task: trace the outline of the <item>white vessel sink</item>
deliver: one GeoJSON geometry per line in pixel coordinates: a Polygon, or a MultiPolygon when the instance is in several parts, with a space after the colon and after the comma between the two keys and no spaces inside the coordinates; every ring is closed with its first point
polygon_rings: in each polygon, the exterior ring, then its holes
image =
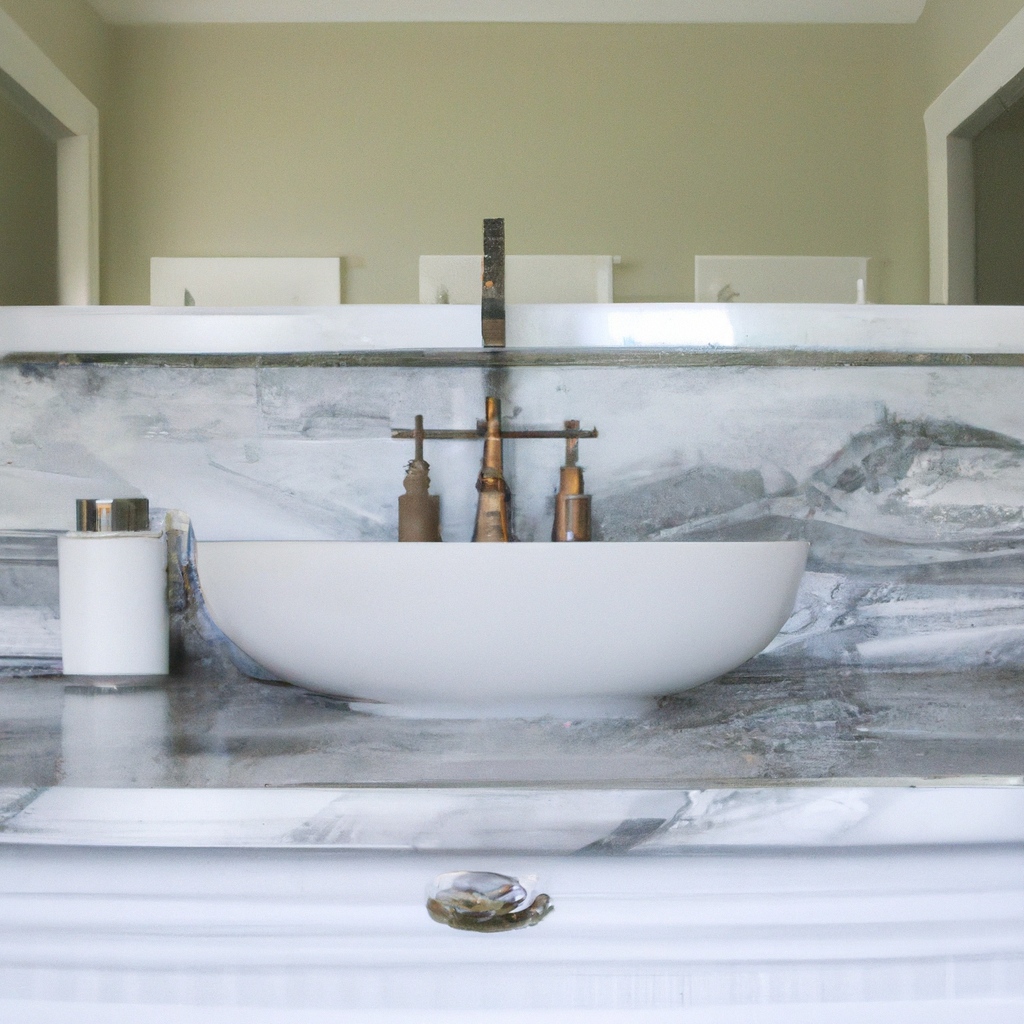
{"type": "Polygon", "coordinates": [[[197,566],[206,605],[215,622],[243,651],[283,679],[317,691],[364,701],[366,710],[423,717],[555,714],[569,716],[630,713],[654,698],[696,686],[742,664],[768,645],[791,613],[808,550],[807,542],[607,543],[573,544],[414,544],[311,541],[199,542],[197,566]]]}

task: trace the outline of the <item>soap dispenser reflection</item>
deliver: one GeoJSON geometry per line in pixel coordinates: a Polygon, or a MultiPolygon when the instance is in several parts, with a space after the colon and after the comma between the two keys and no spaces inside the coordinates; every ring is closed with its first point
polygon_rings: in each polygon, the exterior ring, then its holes
{"type": "MultiPolygon", "coordinates": [[[[555,512],[552,533],[552,541],[589,541],[591,537],[591,496],[584,494],[583,470],[578,466],[578,437],[567,437],[565,464],[560,470],[559,488],[555,498],[555,512]]],[[[565,421],[566,431],[579,431],[580,422],[576,420],[565,421]]]]}

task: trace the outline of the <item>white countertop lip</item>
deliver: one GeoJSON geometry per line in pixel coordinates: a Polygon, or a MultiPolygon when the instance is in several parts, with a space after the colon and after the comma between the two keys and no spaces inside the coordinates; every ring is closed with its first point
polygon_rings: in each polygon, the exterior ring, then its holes
{"type": "MultiPolygon", "coordinates": [[[[508,350],[645,349],[692,351],[791,350],[813,352],[881,352],[955,354],[1024,354],[1024,307],[773,304],[618,303],[579,305],[524,305],[507,307],[508,350]]],[[[329,307],[228,308],[117,306],[0,308],[0,356],[21,353],[228,354],[482,350],[478,305],[352,305],[329,307]]]]}

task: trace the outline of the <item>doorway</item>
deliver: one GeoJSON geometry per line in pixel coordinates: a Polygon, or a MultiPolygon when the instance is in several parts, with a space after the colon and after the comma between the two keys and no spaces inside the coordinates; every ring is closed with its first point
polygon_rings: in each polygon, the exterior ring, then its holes
{"type": "Polygon", "coordinates": [[[972,142],[975,220],[975,303],[985,305],[1024,305],[1024,100],[1018,100],[975,136],[972,142]]]}
{"type": "Polygon", "coordinates": [[[25,118],[6,96],[0,93],[0,305],[49,305],[58,302],[57,243],[57,145],[25,118]]]}
{"type": "Polygon", "coordinates": [[[1016,109],[1024,94],[1024,11],[1019,12],[927,109],[924,117],[927,139],[929,203],[930,269],[930,300],[934,303],[962,304],[991,303],[1024,304],[1024,297],[1009,300],[1008,296],[1024,296],[1024,287],[1011,283],[1012,265],[1021,263],[1012,238],[1013,218],[1022,216],[1013,206],[1024,207],[1024,195],[1019,190],[1014,198],[1012,151],[1024,129],[1024,112],[1016,109]]]}
{"type": "MultiPolygon", "coordinates": [[[[55,153],[56,225],[56,300],[63,304],[85,305],[99,303],[99,116],[97,108],[67,79],[12,18],[0,8],[0,98],[5,106],[0,114],[5,131],[22,132],[26,124],[48,141],[55,153]]],[[[14,160],[25,159],[37,142],[26,142],[14,160]]],[[[19,202],[28,203],[23,192],[21,200],[15,200],[12,216],[17,220],[19,202]]],[[[0,235],[0,250],[6,249],[0,235]]],[[[0,146],[7,136],[0,134],[0,146]]],[[[0,195],[5,189],[0,179],[0,195]]],[[[13,163],[11,173],[18,177],[13,163]]]]}

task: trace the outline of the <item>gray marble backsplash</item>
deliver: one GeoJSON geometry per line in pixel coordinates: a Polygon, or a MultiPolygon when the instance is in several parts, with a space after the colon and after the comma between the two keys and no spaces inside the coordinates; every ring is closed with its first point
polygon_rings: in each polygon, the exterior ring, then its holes
{"type": "MultiPolygon", "coordinates": [[[[793,617],[754,666],[770,672],[837,664],[884,669],[1024,666],[1024,368],[907,366],[807,367],[447,367],[327,366],[190,368],[153,365],[5,364],[0,367],[0,659],[6,674],[56,670],[59,649],[55,537],[73,526],[75,498],[145,495],[154,507],[185,511],[199,539],[320,539],[391,541],[397,538],[397,501],[412,442],[391,440],[391,427],[410,427],[419,412],[429,428],[475,427],[487,393],[501,396],[509,428],[558,428],[570,417],[600,432],[579,447],[599,539],[660,542],[807,538],[812,551],[793,617]]],[[[521,542],[547,541],[563,448],[560,441],[508,441],[505,465],[514,496],[516,533],[521,542]]],[[[427,442],[433,489],[441,495],[443,537],[448,542],[470,539],[480,447],[477,442],[427,442]]]]}

